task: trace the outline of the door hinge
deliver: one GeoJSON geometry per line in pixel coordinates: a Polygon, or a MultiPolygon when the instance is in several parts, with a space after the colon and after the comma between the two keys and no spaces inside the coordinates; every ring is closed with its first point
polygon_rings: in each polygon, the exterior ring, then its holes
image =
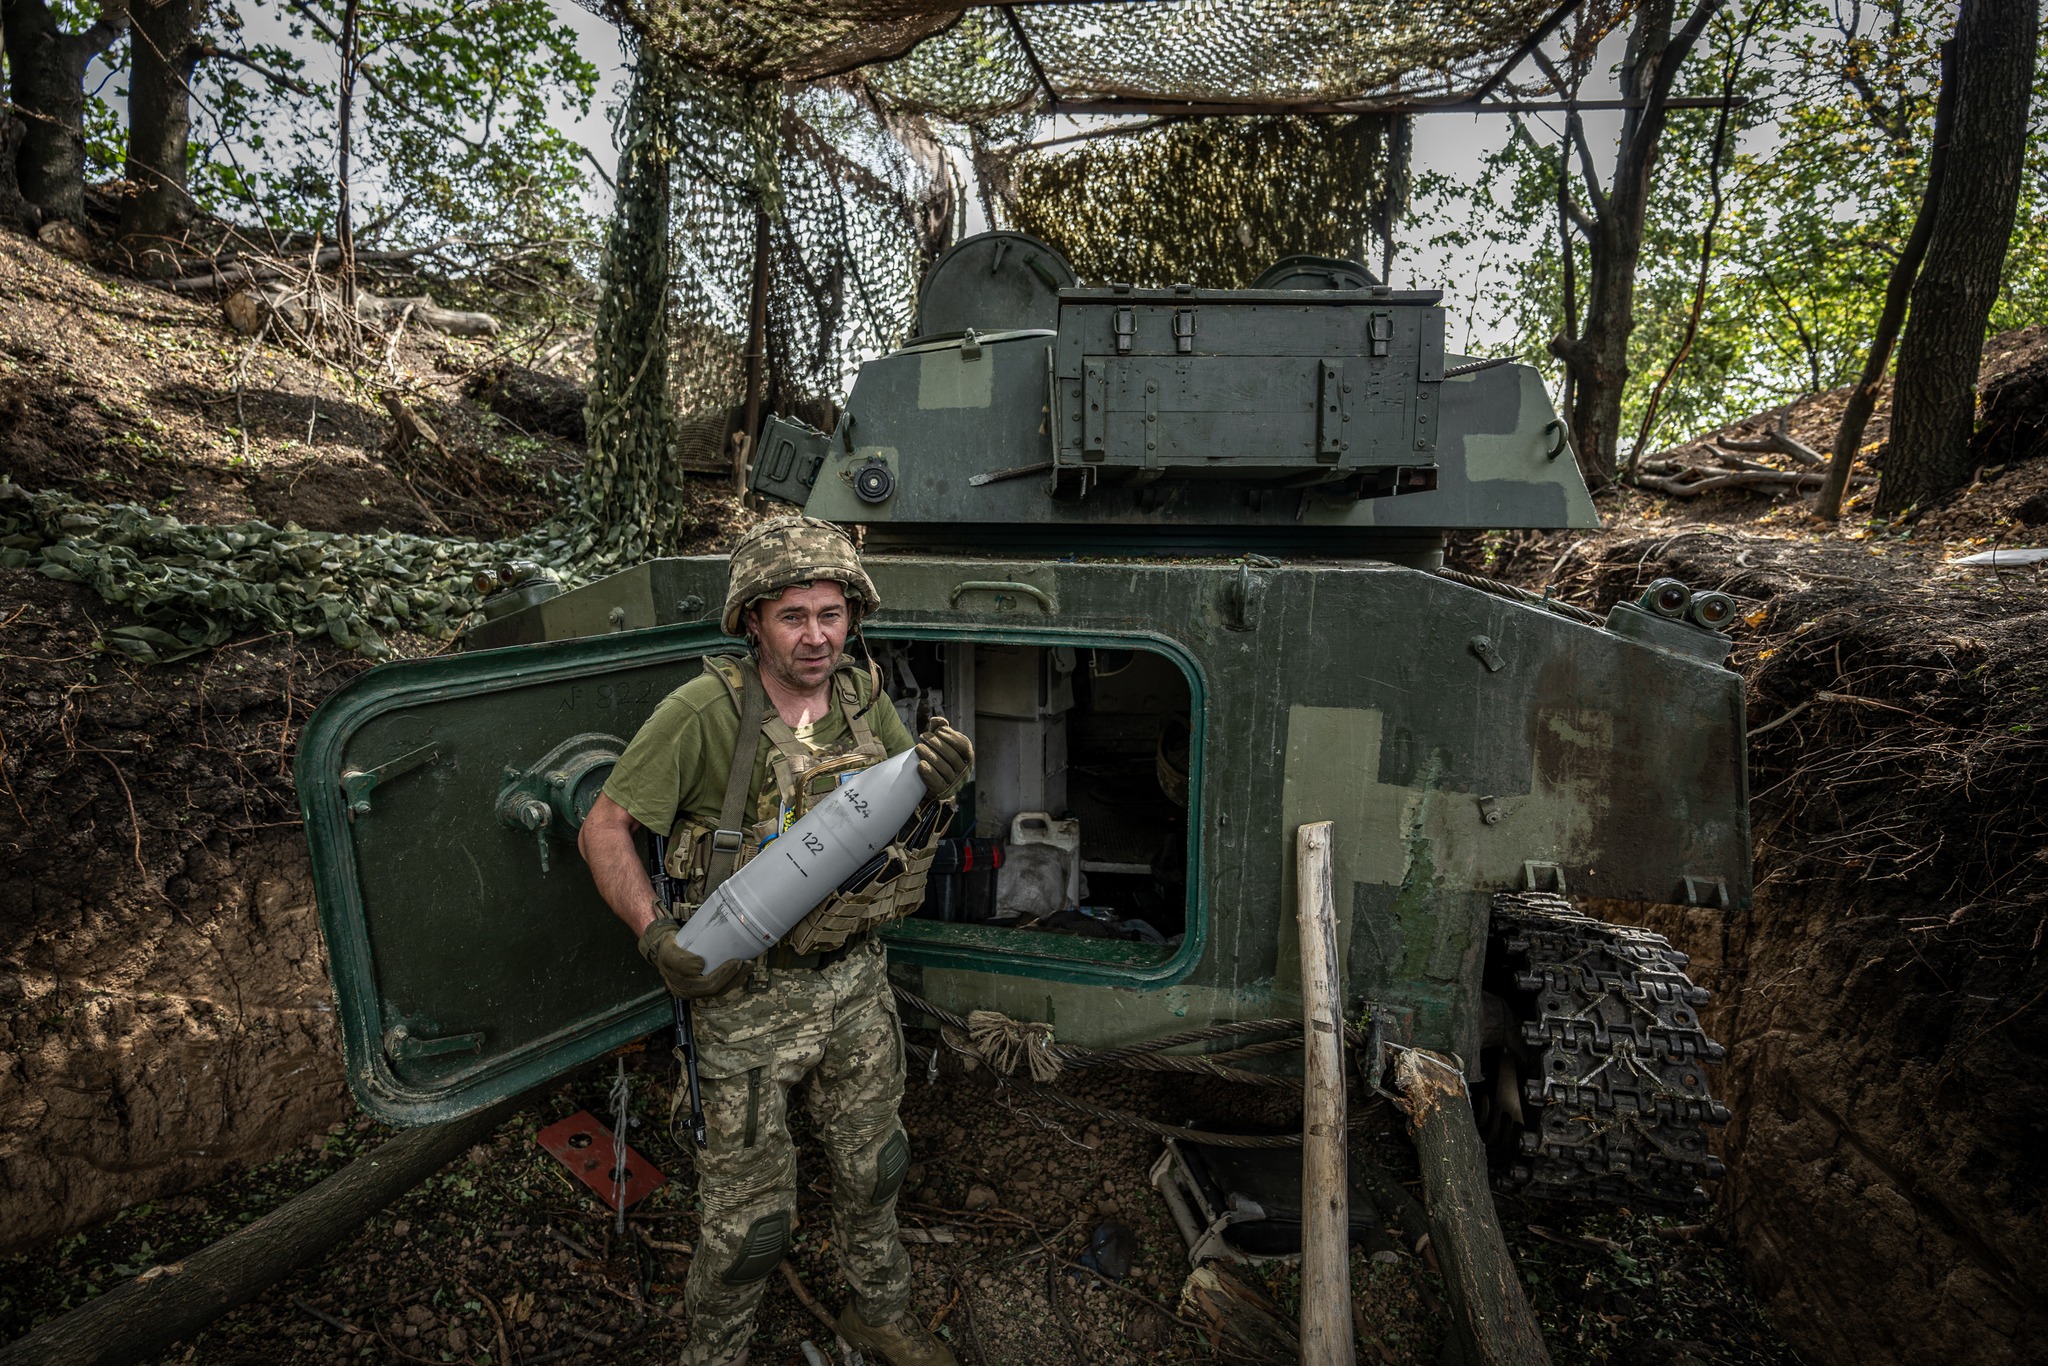
{"type": "Polygon", "coordinates": [[[404,753],[372,769],[345,769],[339,779],[349,819],[371,813],[370,795],[381,783],[438,760],[438,745],[429,744],[404,753]]]}
{"type": "Polygon", "coordinates": [[[481,1053],[485,1035],[480,1031],[431,1038],[414,1036],[407,1026],[401,1024],[387,1031],[384,1038],[384,1051],[396,1063],[451,1055],[481,1053]]]}
{"type": "Polygon", "coordinates": [[[1348,448],[1344,426],[1348,419],[1343,379],[1344,371],[1340,360],[1324,358],[1319,365],[1317,438],[1317,459],[1324,463],[1340,463],[1342,452],[1348,448]]]}

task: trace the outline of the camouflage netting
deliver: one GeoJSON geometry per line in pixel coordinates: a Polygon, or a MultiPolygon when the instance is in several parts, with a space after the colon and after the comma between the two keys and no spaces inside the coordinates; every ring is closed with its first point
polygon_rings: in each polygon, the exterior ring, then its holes
{"type": "Polygon", "coordinates": [[[1408,126],[1406,118],[1377,116],[1285,118],[1267,117],[1180,122],[1150,136],[1109,140],[1019,158],[1016,170],[1019,227],[1061,247],[1082,279],[1162,286],[1184,281],[1222,288],[1248,288],[1262,271],[1284,256],[1303,253],[1370,260],[1369,239],[1389,237],[1391,219],[1406,203],[1408,126]],[[1228,215],[1209,211],[1218,202],[1231,206],[1228,215]]]}
{"type": "Polygon", "coordinates": [[[89,583],[153,623],[113,642],[143,659],[204,647],[250,629],[321,633],[375,655],[395,630],[448,634],[475,604],[470,574],[509,558],[535,559],[574,581],[675,549],[691,530],[679,493],[684,470],[730,470],[748,394],[746,351],[762,286],[760,407],[829,427],[858,364],[910,335],[923,268],[966,229],[970,177],[988,225],[1032,231],[1065,252],[1085,281],[1241,286],[1282,255],[1369,255],[1406,203],[1407,115],[1379,107],[1468,93],[1542,23],[1554,0],[1195,0],[966,6],[922,0],[582,0],[630,33],[638,59],[620,139],[619,198],[603,259],[587,461],[578,505],[524,538],[488,544],[407,536],[344,536],[264,525],[189,527],[138,508],[101,508],[52,494],[0,493],[0,562],[89,583]],[[1199,122],[1172,117],[1180,100],[1246,113],[1199,122]],[[1047,124],[1045,116],[1128,112],[1147,121],[1047,124]]]}
{"type": "Polygon", "coordinates": [[[88,585],[108,601],[126,606],[146,623],[105,631],[108,647],[143,662],[168,662],[244,635],[277,632],[328,639],[374,658],[388,653],[387,636],[403,631],[445,638],[479,605],[472,575],[509,558],[567,560],[576,549],[569,541],[543,533],[502,543],[472,543],[394,533],[369,535],[320,532],[253,521],[227,526],[189,525],[132,505],[96,506],[57,492],[28,493],[11,484],[0,484],[0,568],[34,567],[50,578],[88,585]]]}
{"type": "MultiPolygon", "coordinates": [[[[637,204],[624,184],[610,252],[616,262],[652,262],[652,232],[665,233],[673,269],[667,324],[674,427],[600,420],[585,495],[622,547],[653,551],[673,542],[658,495],[679,468],[730,469],[740,427],[759,232],[767,239],[761,407],[829,426],[858,362],[908,336],[923,268],[965,228],[964,171],[975,181],[984,222],[1034,232],[1068,255],[1084,281],[1241,287],[1280,257],[1301,252],[1372,258],[1407,203],[1409,133],[1406,114],[1371,112],[1371,105],[1459,95],[1493,72],[1553,8],[1552,0],[1422,0],[1174,0],[983,7],[914,0],[768,0],[710,5],[700,0],[582,0],[629,31],[642,53],[635,108],[673,110],[672,193],[660,204],[650,177],[637,204]],[[1161,118],[1055,147],[1033,148],[1050,112],[1107,113],[1106,100],[1163,115],[1162,100],[1247,108],[1248,116],[1195,121],[1161,118]],[[1298,103],[1363,111],[1257,115],[1258,110],[1298,103]]],[[[598,380],[594,411],[647,402],[626,380],[649,376],[660,329],[634,324],[598,380]]],[[[610,285],[607,318],[644,317],[645,285],[610,285]]],[[[628,118],[640,138],[658,113],[628,118]]]]}

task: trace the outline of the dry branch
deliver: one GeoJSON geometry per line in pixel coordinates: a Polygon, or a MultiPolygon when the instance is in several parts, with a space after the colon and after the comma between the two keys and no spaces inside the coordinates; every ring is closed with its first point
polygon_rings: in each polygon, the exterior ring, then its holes
{"type": "MultiPolygon", "coordinates": [[[[214,265],[202,272],[160,282],[161,287],[179,293],[192,293],[223,289],[240,283],[261,281],[304,274],[308,267],[317,272],[340,263],[341,253],[339,247],[326,247],[317,251],[308,259],[289,257],[249,256],[224,265],[214,265]]],[[[446,240],[414,248],[383,251],[359,251],[354,255],[357,264],[397,264],[411,261],[450,245],[446,240]]]]}
{"type": "Polygon", "coordinates": [[[276,1210],[175,1265],[157,1267],[0,1348],[0,1366],[108,1366],[155,1357],[173,1343],[196,1332],[353,1232],[362,1222],[491,1133],[519,1104],[510,1100],[464,1118],[399,1134],[276,1210]]]}
{"type": "Polygon", "coordinates": [[[1426,1201],[1456,1331],[1468,1366],[1550,1366],[1546,1348],[1501,1232],[1487,1181],[1485,1158],[1461,1070],[1446,1057],[1417,1050],[1402,1050],[1395,1059],[1395,1078],[1421,1163],[1426,1201]]]}
{"type": "Polygon", "coordinates": [[[1827,463],[1826,458],[1789,434],[1781,421],[1765,438],[1755,439],[1720,438],[1718,444],[1731,450],[1759,453],[1772,453],[1784,455],[1804,465],[1819,467],[1827,463]]]}
{"type": "MultiPolygon", "coordinates": [[[[1781,472],[1764,469],[1745,469],[1723,474],[1711,474],[1688,481],[1651,473],[1639,474],[1637,484],[1641,488],[1682,498],[1692,498],[1717,489],[1734,488],[1805,490],[1818,487],[1824,476],[1818,471],[1781,472]]],[[[1685,474],[1701,474],[1697,469],[1686,469],[1685,474]]]]}

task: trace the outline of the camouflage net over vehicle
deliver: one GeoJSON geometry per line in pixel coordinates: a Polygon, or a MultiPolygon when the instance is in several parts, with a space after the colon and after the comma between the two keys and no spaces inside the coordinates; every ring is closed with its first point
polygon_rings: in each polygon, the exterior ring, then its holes
{"type": "MultiPolygon", "coordinates": [[[[677,550],[693,529],[681,490],[685,470],[731,470],[748,390],[745,354],[760,297],[759,407],[830,427],[858,364],[910,336],[923,270],[966,226],[960,166],[971,163],[988,225],[1031,231],[1065,253],[1086,281],[1239,287],[1284,254],[1368,256],[1371,237],[1387,239],[1408,195],[1408,115],[1378,107],[1467,94],[1540,27],[1556,0],[1181,0],[970,6],[933,0],[580,0],[630,33],[638,59],[621,130],[617,207],[602,260],[587,458],[574,507],[529,535],[502,544],[280,530],[259,522],[211,529],[47,495],[10,495],[0,507],[6,562],[83,581],[161,625],[127,638],[139,658],[204,647],[251,627],[323,634],[374,655],[389,631],[453,632],[476,602],[468,576],[510,558],[532,559],[576,580],[677,550]],[[1035,143],[1047,114],[1098,114],[1129,108],[1161,116],[1035,143]],[[1248,111],[1245,117],[1179,120],[1175,101],[1248,111]],[[1256,114],[1298,104],[1318,112],[1256,114]]],[[[1629,0],[1594,0],[1617,17],[1629,0]]]]}
{"type": "Polygon", "coordinates": [[[742,0],[579,0],[632,35],[641,56],[623,158],[631,169],[649,144],[673,137],[674,176],[622,175],[601,314],[619,339],[597,368],[585,502],[625,543],[655,552],[669,542],[655,471],[733,467],[758,261],[765,257],[761,406],[829,427],[858,362],[908,337],[924,266],[961,234],[967,215],[958,168],[971,163],[988,225],[1030,231],[1064,252],[1085,281],[1241,287],[1280,257],[1300,252],[1368,258],[1407,204],[1408,116],[1372,108],[1467,93],[1539,28],[1555,0],[1418,0],[1217,0],[969,6],[932,0],[742,0]],[[1047,113],[1102,113],[1128,106],[1165,115],[1035,147],[1047,113]],[[604,415],[648,402],[646,379],[665,367],[676,413],[673,427],[604,415]],[[1303,103],[1320,112],[1190,121],[1172,118],[1174,101],[1258,111],[1303,103]],[[672,271],[665,329],[638,325],[663,245],[672,271]]]}

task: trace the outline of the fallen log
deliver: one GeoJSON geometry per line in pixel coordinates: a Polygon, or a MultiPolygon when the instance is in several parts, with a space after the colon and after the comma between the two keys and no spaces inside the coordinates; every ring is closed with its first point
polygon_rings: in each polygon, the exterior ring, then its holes
{"type": "Polygon", "coordinates": [[[1784,455],[1804,465],[1819,467],[1828,464],[1827,459],[1811,448],[1790,435],[1780,418],[1780,423],[1762,439],[1721,438],[1716,444],[1732,450],[1756,453],[1774,453],[1784,455]]]}
{"type": "Polygon", "coordinates": [[[1547,1351],[1502,1235],[1487,1182],[1486,1161],[1461,1069],[1448,1058],[1420,1050],[1400,1050],[1395,1061],[1395,1080],[1421,1162],[1425,1199],[1454,1324],[1467,1366],[1548,1366],[1547,1351]]]}
{"type": "MultiPolygon", "coordinates": [[[[359,290],[356,297],[357,318],[388,329],[412,323],[451,335],[466,336],[494,335],[502,326],[492,314],[437,307],[428,296],[386,297],[359,290]]],[[[305,290],[272,286],[239,289],[222,301],[222,314],[233,329],[245,336],[253,336],[263,330],[265,323],[275,318],[287,333],[303,336],[310,332],[318,319],[305,290]]],[[[324,304],[338,311],[341,305],[330,295],[323,295],[324,304]]]]}
{"type": "Polygon", "coordinates": [[[447,309],[435,305],[428,296],[384,297],[358,292],[358,316],[384,326],[395,318],[406,320],[445,334],[460,336],[496,335],[502,324],[492,315],[481,312],[447,309]]]}
{"type": "Polygon", "coordinates": [[[354,1232],[366,1220],[491,1133],[521,1104],[523,1096],[457,1120],[401,1133],[267,1215],[179,1262],[154,1268],[0,1348],[0,1366],[118,1366],[156,1356],[173,1343],[200,1330],[354,1232]]]}
{"type": "Polygon", "coordinates": [[[1638,474],[1637,487],[1682,498],[1693,498],[1717,489],[1734,488],[1773,490],[1790,489],[1797,491],[1819,487],[1824,477],[1823,472],[1742,470],[1723,474],[1715,474],[1689,481],[1652,474],[1638,474]]]}
{"type": "MultiPolygon", "coordinates": [[[[340,248],[331,246],[322,248],[309,256],[249,257],[209,268],[201,272],[158,282],[161,287],[180,294],[222,289],[238,284],[306,274],[310,270],[316,272],[338,264],[341,259],[340,248]]],[[[438,250],[450,244],[443,240],[414,248],[356,252],[355,259],[359,265],[403,263],[438,250]]]]}
{"type": "Polygon", "coordinates": [[[1326,821],[1300,825],[1297,834],[1297,890],[1302,1009],[1304,1014],[1304,1096],[1301,1206],[1302,1272],[1299,1323],[1301,1359],[1305,1366],[1351,1366],[1355,1362],[1350,1285],[1346,1113],[1342,1052],[1342,1017],[1333,892],[1334,824],[1326,821]]]}

